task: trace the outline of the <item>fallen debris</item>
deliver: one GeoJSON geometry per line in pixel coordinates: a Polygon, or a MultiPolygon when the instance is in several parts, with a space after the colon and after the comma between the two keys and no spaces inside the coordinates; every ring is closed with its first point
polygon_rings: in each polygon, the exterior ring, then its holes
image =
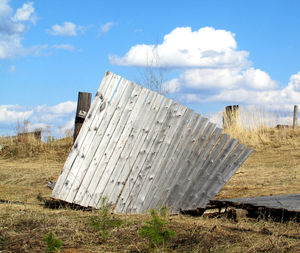
{"type": "Polygon", "coordinates": [[[248,216],[251,217],[269,219],[273,219],[279,221],[296,220],[300,220],[300,194],[288,194],[290,195],[267,196],[262,197],[244,198],[224,199],[216,200],[212,200],[207,207],[207,209],[221,208],[225,208],[232,207],[244,209],[248,211],[248,216]]]}
{"type": "Polygon", "coordinates": [[[47,187],[53,190],[55,186],[55,182],[51,181],[48,182],[46,187],[47,187]]]}

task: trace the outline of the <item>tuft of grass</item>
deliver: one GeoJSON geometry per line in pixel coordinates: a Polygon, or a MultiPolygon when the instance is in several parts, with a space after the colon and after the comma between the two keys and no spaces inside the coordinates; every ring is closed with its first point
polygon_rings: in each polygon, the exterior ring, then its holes
{"type": "Polygon", "coordinates": [[[139,235],[144,238],[148,239],[150,248],[154,249],[155,248],[160,248],[161,246],[165,247],[165,246],[170,240],[172,238],[176,237],[176,232],[169,228],[168,220],[166,215],[167,211],[166,208],[161,208],[160,211],[160,215],[153,209],[150,210],[150,214],[152,219],[144,224],[139,231],[139,235]]]}
{"type": "Polygon", "coordinates": [[[60,249],[62,245],[62,241],[59,239],[55,237],[55,235],[51,232],[49,233],[45,236],[45,240],[47,248],[46,249],[46,253],[52,253],[56,252],[60,249]]]}
{"type": "Polygon", "coordinates": [[[97,210],[97,214],[96,216],[92,216],[91,219],[90,226],[96,230],[101,232],[103,238],[108,238],[110,235],[110,230],[117,227],[121,226],[124,222],[122,220],[112,216],[111,208],[109,204],[108,203],[106,198],[101,198],[101,205],[99,209],[97,210]]]}

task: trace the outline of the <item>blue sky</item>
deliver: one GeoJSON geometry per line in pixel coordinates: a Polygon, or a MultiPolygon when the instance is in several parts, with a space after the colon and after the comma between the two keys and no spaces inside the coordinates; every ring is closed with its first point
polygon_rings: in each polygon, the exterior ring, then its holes
{"type": "Polygon", "coordinates": [[[0,0],[0,135],[14,134],[17,122],[30,121],[30,130],[39,127],[50,129],[53,136],[61,136],[73,125],[78,91],[95,93],[106,70],[114,72],[130,80],[144,82],[141,74],[144,68],[155,62],[155,66],[160,66],[164,73],[163,87],[169,96],[204,114],[221,111],[225,105],[236,104],[247,106],[262,106],[268,109],[291,111],[293,106],[300,101],[300,36],[299,32],[300,20],[299,14],[300,2],[295,0],[233,1],[202,0],[186,1],[111,1],[91,0],[87,1],[53,0],[25,1],[19,0],[0,0]]]}

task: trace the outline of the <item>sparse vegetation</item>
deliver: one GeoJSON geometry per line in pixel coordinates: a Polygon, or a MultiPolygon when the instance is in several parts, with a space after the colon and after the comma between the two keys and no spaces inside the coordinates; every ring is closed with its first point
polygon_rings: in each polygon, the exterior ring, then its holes
{"type": "Polygon", "coordinates": [[[259,149],[268,147],[273,148],[277,148],[283,145],[298,145],[298,140],[297,138],[300,134],[300,128],[292,129],[292,119],[291,115],[287,115],[273,112],[267,112],[257,108],[254,108],[247,110],[244,108],[240,108],[238,113],[233,113],[227,119],[225,113],[223,113],[224,120],[225,124],[225,133],[227,133],[234,138],[236,138],[242,143],[244,143],[256,149],[259,149]]]}
{"type": "Polygon", "coordinates": [[[116,217],[113,217],[111,211],[112,213],[111,208],[106,198],[101,198],[101,204],[100,208],[96,211],[96,215],[91,217],[91,220],[90,224],[92,228],[101,232],[103,238],[106,238],[110,236],[110,230],[117,227],[121,226],[123,222],[122,220],[116,217]]]}
{"type": "Polygon", "coordinates": [[[68,137],[63,139],[55,139],[52,137],[48,139],[51,141],[44,142],[38,139],[31,135],[27,136],[5,137],[0,137],[0,144],[2,147],[0,154],[2,158],[23,158],[43,156],[48,158],[55,159],[60,159],[65,160],[72,146],[73,142],[72,137],[68,137]]]}
{"type": "MultiPolygon", "coordinates": [[[[47,248],[44,236],[51,231],[64,243],[59,250],[64,253],[119,252],[150,252],[149,245],[151,238],[145,239],[139,235],[145,226],[153,224],[153,218],[150,214],[138,215],[129,215],[111,214],[110,207],[105,205],[103,211],[94,210],[90,212],[65,208],[55,210],[44,208],[36,197],[40,195],[46,197],[51,194],[51,190],[45,187],[48,181],[56,181],[72,145],[72,138],[54,140],[51,144],[28,139],[24,140],[18,140],[1,137],[0,144],[4,147],[0,153],[0,251],[7,253],[14,252],[30,253],[45,252],[47,248]],[[118,220],[124,221],[122,225],[106,225],[113,224],[118,220]],[[97,229],[91,225],[92,219],[96,225],[97,229]],[[103,231],[110,235],[104,238],[103,231]],[[17,149],[16,153],[12,152],[17,149]]],[[[251,219],[244,217],[237,222],[228,219],[224,216],[212,218],[207,216],[195,217],[177,215],[166,218],[166,226],[177,234],[168,241],[168,247],[156,247],[157,251],[162,249],[166,252],[300,252],[300,246],[299,223],[291,221],[286,223],[251,219]]],[[[256,132],[240,132],[232,130],[232,135],[254,148],[254,152],[220,192],[216,198],[246,197],[294,193],[300,193],[300,129],[284,128],[269,128],[256,132]]],[[[163,217],[157,214],[160,220],[163,217]]]]}
{"type": "Polygon", "coordinates": [[[58,251],[61,247],[62,245],[62,241],[60,239],[56,238],[54,234],[52,232],[48,233],[45,237],[45,240],[47,248],[46,249],[46,253],[54,253],[58,251]]]}
{"type": "Polygon", "coordinates": [[[144,238],[148,239],[150,248],[153,249],[160,249],[162,246],[162,251],[165,251],[164,250],[167,245],[166,244],[171,240],[169,239],[176,237],[176,232],[173,230],[169,228],[167,213],[167,209],[165,208],[161,208],[160,211],[160,215],[153,209],[150,210],[151,220],[146,222],[141,228],[139,231],[139,235],[144,238]]]}
{"type": "Polygon", "coordinates": [[[72,130],[66,131],[66,137],[61,139],[56,139],[51,135],[50,126],[46,127],[45,131],[47,135],[46,137],[46,141],[43,141],[42,135],[43,131],[42,129],[36,129],[32,132],[29,132],[30,121],[25,120],[22,124],[18,123],[16,129],[16,136],[7,136],[9,137],[0,136],[0,154],[2,158],[23,158],[43,156],[47,158],[56,159],[61,159],[65,160],[71,148],[73,143],[73,139],[69,132],[72,130]]]}

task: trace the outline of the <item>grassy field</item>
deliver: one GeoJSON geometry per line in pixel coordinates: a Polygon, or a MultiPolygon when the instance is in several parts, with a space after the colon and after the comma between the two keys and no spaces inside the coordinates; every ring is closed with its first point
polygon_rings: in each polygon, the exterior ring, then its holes
{"type": "MultiPolygon", "coordinates": [[[[21,140],[2,138],[0,143],[4,147],[0,154],[0,252],[50,252],[44,237],[52,233],[61,240],[62,244],[59,252],[228,252],[300,252],[300,224],[292,221],[286,223],[246,218],[241,218],[236,222],[224,216],[212,218],[208,216],[198,217],[193,217],[181,215],[169,216],[165,218],[166,226],[176,232],[176,236],[161,244],[152,245],[147,238],[143,238],[139,233],[145,222],[151,220],[150,215],[117,215],[109,213],[107,217],[95,210],[91,211],[73,210],[69,208],[51,209],[45,208],[37,196],[49,197],[52,191],[46,187],[48,180],[56,181],[71,147],[72,139],[51,140],[47,143],[43,143],[33,140],[21,140]],[[91,221],[97,219],[109,221],[122,220],[119,226],[105,228],[105,233],[91,225],[91,221]]],[[[244,197],[270,195],[300,192],[300,129],[275,129],[265,128],[254,131],[247,130],[240,132],[235,129],[226,129],[230,134],[253,148],[254,152],[216,197],[219,198],[244,197]]]]}

